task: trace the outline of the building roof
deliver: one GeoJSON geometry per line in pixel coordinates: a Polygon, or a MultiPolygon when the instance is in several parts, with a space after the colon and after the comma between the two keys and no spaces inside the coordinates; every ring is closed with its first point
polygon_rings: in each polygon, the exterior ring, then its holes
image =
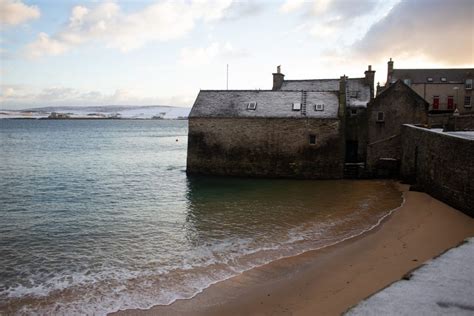
{"type": "Polygon", "coordinates": [[[464,83],[466,79],[472,79],[474,76],[474,68],[467,68],[465,69],[394,69],[392,73],[391,81],[392,83],[399,79],[403,80],[406,79],[410,79],[412,83],[464,83]],[[446,78],[446,81],[442,81],[441,78],[446,78]],[[428,81],[428,78],[432,78],[432,81],[428,81]]]}
{"type": "Polygon", "coordinates": [[[311,91],[307,92],[306,103],[306,115],[303,115],[302,111],[292,111],[293,103],[302,103],[303,91],[283,91],[261,90],[201,90],[198,95],[189,116],[190,118],[197,117],[223,117],[231,118],[235,117],[248,118],[254,117],[261,118],[337,118],[339,106],[338,93],[333,91],[325,92],[315,92],[311,91]],[[247,110],[248,102],[256,102],[256,110],[247,110]],[[318,104],[324,104],[324,110],[318,112],[315,107],[318,104]]]}
{"type": "MultiPolygon", "coordinates": [[[[339,91],[340,87],[339,84],[341,79],[313,79],[309,80],[284,80],[282,85],[281,90],[293,90],[316,91],[339,91]]],[[[347,107],[365,107],[370,100],[370,85],[366,83],[365,78],[349,78],[347,81],[347,107]]]]}
{"type": "Polygon", "coordinates": [[[371,101],[375,103],[378,102],[391,93],[395,93],[399,88],[405,89],[408,95],[409,95],[414,99],[425,105],[426,108],[428,108],[428,102],[424,99],[409,86],[399,79],[394,83],[387,87],[378,94],[374,100],[371,101]]]}

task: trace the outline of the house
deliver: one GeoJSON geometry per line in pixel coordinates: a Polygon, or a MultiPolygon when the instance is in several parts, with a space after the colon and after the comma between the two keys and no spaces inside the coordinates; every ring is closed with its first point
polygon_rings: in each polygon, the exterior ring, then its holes
{"type": "Polygon", "coordinates": [[[388,177],[397,175],[401,156],[401,128],[403,124],[415,124],[424,125],[428,124],[428,116],[429,104],[418,94],[400,79],[390,85],[373,100],[368,104],[367,111],[367,119],[368,137],[366,166],[368,175],[374,177],[388,177]]]}
{"type": "Polygon", "coordinates": [[[327,179],[332,178],[342,178],[343,172],[344,139],[342,135],[342,122],[339,116],[339,102],[337,92],[310,92],[291,90],[282,91],[262,90],[226,90],[222,91],[200,90],[189,116],[187,174],[201,174],[266,177],[313,178],[327,179]]]}
{"type": "Polygon", "coordinates": [[[465,114],[474,113],[472,107],[474,102],[472,90],[473,88],[474,68],[454,69],[447,68],[441,69],[398,69],[394,68],[394,62],[391,58],[388,62],[387,75],[387,79],[385,87],[378,87],[378,91],[381,91],[393,84],[398,80],[402,80],[407,85],[430,104],[429,110],[431,114],[451,113],[457,108],[460,114],[465,114]]]}
{"type": "Polygon", "coordinates": [[[348,78],[344,76],[338,79],[285,80],[280,68],[273,75],[273,90],[200,90],[189,116],[187,170],[188,174],[207,174],[241,176],[328,179],[336,179],[344,177],[344,166],[350,161],[365,163],[366,124],[357,124],[364,119],[367,104],[373,97],[374,92],[373,83],[375,72],[369,67],[364,78],[348,78]]]}

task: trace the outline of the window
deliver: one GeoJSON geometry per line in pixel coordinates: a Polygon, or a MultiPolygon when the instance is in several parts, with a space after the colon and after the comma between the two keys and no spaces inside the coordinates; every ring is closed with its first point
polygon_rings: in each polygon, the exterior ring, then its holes
{"type": "Polygon", "coordinates": [[[384,112],[378,112],[377,115],[377,122],[384,122],[384,117],[385,119],[384,115],[384,112]]]}
{"type": "Polygon", "coordinates": [[[432,109],[434,110],[438,110],[439,108],[439,96],[433,96],[432,109]]]}
{"type": "Polygon", "coordinates": [[[427,80],[427,82],[433,82],[433,78],[432,77],[428,77],[427,80]]]}
{"type": "Polygon", "coordinates": [[[465,96],[464,99],[464,107],[471,107],[471,96],[465,96]]]}
{"type": "Polygon", "coordinates": [[[316,104],[315,107],[315,111],[324,111],[324,104],[316,104]]]}
{"type": "Polygon", "coordinates": [[[465,89],[470,90],[472,90],[473,84],[473,79],[466,79],[465,84],[465,89]]]}
{"type": "Polygon", "coordinates": [[[309,144],[313,145],[316,144],[316,135],[312,134],[310,135],[309,136],[309,144]]]}
{"type": "Polygon", "coordinates": [[[454,109],[454,97],[452,96],[448,96],[447,99],[447,109],[450,110],[454,109]]]}
{"type": "Polygon", "coordinates": [[[447,81],[446,77],[441,77],[441,82],[446,82],[447,81]]]}
{"type": "Polygon", "coordinates": [[[359,94],[359,91],[350,91],[350,97],[353,98],[357,98],[359,94]]]}
{"type": "Polygon", "coordinates": [[[410,86],[411,84],[411,79],[404,79],[403,81],[406,85],[410,86]]]}
{"type": "Polygon", "coordinates": [[[247,103],[247,110],[254,110],[252,111],[256,110],[257,104],[256,102],[251,102],[247,103]]]}
{"type": "Polygon", "coordinates": [[[357,114],[357,109],[351,109],[351,113],[350,111],[351,116],[356,116],[357,114]]]}
{"type": "Polygon", "coordinates": [[[293,103],[292,106],[292,110],[295,111],[300,111],[301,109],[301,103],[293,103]]]}

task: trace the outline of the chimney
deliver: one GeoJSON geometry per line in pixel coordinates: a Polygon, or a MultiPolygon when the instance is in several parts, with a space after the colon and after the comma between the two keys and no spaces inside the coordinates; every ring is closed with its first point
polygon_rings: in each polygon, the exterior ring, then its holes
{"type": "Polygon", "coordinates": [[[372,70],[372,66],[370,65],[368,65],[368,70],[365,71],[365,77],[366,85],[367,83],[370,87],[370,99],[372,100],[374,97],[374,85],[375,71],[372,70]]]}
{"type": "Polygon", "coordinates": [[[391,84],[393,71],[394,69],[394,61],[393,63],[392,58],[390,58],[390,60],[388,62],[387,79],[386,86],[389,86],[391,84]]]}
{"type": "Polygon", "coordinates": [[[340,77],[339,86],[339,114],[338,112],[339,117],[345,117],[345,113],[347,104],[347,98],[346,94],[347,90],[347,82],[348,76],[344,75],[340,77]]]}
{"type": "Polygon", "coordinates": [[[272,90],[280,90],[282,86],[284,79],[284,74],[281,73],[281,65],[280,65],[278,66],[277,67],[277,72],[275,73],[273,73],[273,85],[272,90]]]}

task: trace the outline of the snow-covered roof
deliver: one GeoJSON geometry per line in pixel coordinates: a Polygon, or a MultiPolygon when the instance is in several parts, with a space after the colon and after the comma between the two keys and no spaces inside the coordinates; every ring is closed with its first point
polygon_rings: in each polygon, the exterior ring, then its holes
{"type": "Polygon", "coordinates": [[[337,92],[306,92],[306,115],[301,111],[293,111],[293,103],[302,103],[303,91],[283,91],[261,90],[201,90],[197,97],[189,116],[190,118],[197,117],[243,117],[247,118],[251,117],[272,118],[300,118],[304,117],[315,118],[338,118],[339,101],[337,92]],[[255,110],[248,110],[248,104],[252,102],[256,102],[256,106],[255,110]],[[317,110],[315,105],[323,105],[323,110],[317,110]]]}
{"type": "MultiPolygon", "coordinates": [[[[293,90],[316,91],[339,91],[340,87],[340,79],[312,79],[308,80],[284,80],[280,90],[293,90]]],[[[370,101],[370,85],[366,83],[365,78],[347,78],[347,107],[366,107],[368,102],[370,101]]]]}

